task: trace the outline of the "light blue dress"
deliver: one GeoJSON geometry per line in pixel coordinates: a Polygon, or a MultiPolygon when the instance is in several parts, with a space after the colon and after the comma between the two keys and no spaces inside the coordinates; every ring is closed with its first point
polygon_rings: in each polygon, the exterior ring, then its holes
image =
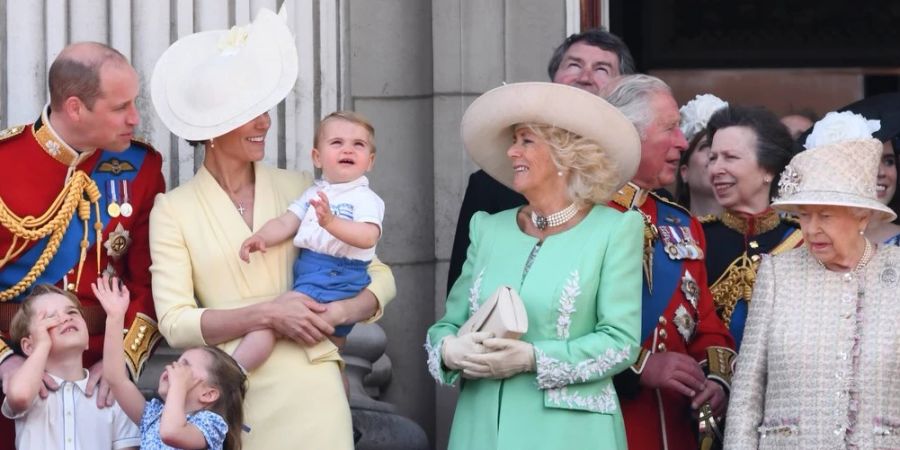
{"type": "MultiPolygon", "coordinates": [[[[164,405],[161,400],[155,398],[146,403],[140,426],[142,450],[178,450],[164,444],[160,436],[160,420],[164,405]]],[[[209,450],[222,450],[224,441],[228,430],[228,425],[222,417],[213,411],[201,410],[187,416],[187,422],[196,426],[204,436],[209,450]]]]}

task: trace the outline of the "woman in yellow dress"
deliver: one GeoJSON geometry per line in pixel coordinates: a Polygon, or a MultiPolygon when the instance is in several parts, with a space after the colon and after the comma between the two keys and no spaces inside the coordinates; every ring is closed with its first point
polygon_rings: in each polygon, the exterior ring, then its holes
{"type": "Polygon", "coordinates": [[[323,305],[292,291],[291,267],[298,254],[290,242],[269,249],[246,264],[239,259],[240,244],[269,219],[281,215],[312,181],[312,175],[273,168],[262,164],[270,120],[267,111],[279,103],[291,90],[297,77],[297,54],[292,35],[282,17],[264,9],[247,28],[197,33],[177,41],[161,56],[151,82],[153,104],[164,123],[174,134],[206,147],[204,162],[193,179],[158,197],[150,219],[153,291],[161,332],[173,347],[214,344],[231,353],[243,335],[255,329],[271,328],[281,337],[269,358],[249,375],[249,389],[245,399],[245,421],[250,431],[243,436],[244,449],[353,449],[350,412],[340,373],[340,357],[335,346],[326,338],[335,325],[378,319],[385,303],[394,297],[394,280],[388,268],[376,260],[369,269],[373,285],[354,298],[323,305]]]}

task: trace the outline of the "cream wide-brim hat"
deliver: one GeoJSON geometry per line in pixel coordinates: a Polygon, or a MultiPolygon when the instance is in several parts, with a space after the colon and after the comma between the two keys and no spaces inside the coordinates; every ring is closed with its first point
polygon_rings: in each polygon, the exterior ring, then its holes
{"type": "Polygon", "coordinates": [[[525,82],[508,84],[491,90],[477,98],[464,113],[461,124],[461,135],[469,155],[478,166],[497,181],[511,188],[514,174],[512,164],[506,153],[513,140],[513,125],[529,123],[542,124],[560,128],[595,141],[616,164],[617,190],[635,175],[640,161],[641,149],[640,137],[632,123],[616,108],[600,97],[580,89],[561,84],[545,82],[525,82]]]}
{"type": "Polygon", "coordinates": [[[286,23],[286,14],[284,8],[277,14],[267,9],[261,9],[251,24],[226,30],[200,32],[183,37],[171,45],[157,61],[151,78],[151,98],[158,115],[167,128],[177,136],[190,140],[201,141],[217,137],[237,128],[271,109],[286,97],[296,83],[298,69],[298,57],[293,36],[286,23]]]}
{"type": "Polygon", "coordinates": [[[893,221],[897,216],[892,209],[878,201],[875,193],[877,176],[883,147],[879,139],[868,139],[845,141],[808,149],[794,156],[781,175],[779,183],[779,195],[772,203],[772,208],[793,213],[799,212],[801,206],[839,206],[865,209],[873,211],[872,221],[893,221]]]}

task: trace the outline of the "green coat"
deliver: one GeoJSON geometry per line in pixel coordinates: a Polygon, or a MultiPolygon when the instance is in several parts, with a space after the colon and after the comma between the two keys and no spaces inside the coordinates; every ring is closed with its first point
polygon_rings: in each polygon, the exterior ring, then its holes
{"type": "Polygon", "coordinates": [[[521,339],[534,344],[537,372],[522,373],[504,380],[463,380],[450,437],[449,449],[626,449],[626,442],[623,420],[612,381],[613,375],[629,367],[638,356],[641,313],[642,218],[635,212],[622,213],[599,204],[576,226],[562,233],[548,237],[537,252],[529,271],[522,277],[527,261],[538,240],[521,232],[516,223],[516,209],[491,215],[481,212],[473,216],[470,228],[471,241],[461,275],[448,296],[445,316],[429,329],[426,342],[429,370],[440,384],[454,384],[461,374],[443,366],[439,357],[442,338],[456,333],[459,327],[500,284],[516,288],[528,312],[529,329],[521,339]]]}

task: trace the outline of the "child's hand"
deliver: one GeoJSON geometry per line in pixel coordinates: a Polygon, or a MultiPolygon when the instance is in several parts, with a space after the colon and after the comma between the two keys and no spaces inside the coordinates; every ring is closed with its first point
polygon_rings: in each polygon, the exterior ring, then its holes
{"type": "Polygon", "coordinates": [[[165,369],[170,386],[178,386],[184,389],[185,392],[189,390],[200,383],[200,379],[194,377],[193,371],[190,366],[175,361],[167,365],[165,369]]]}
{"type": "Polygon", "coordinates": [[[321,198],[317,199],[310,199],[310,203],[315,209],[319,225],[323,228],[326,228],[334,218],[327,195],[322,191],[320,191],[316,194],[321,198]]]}
{"type": "Polygon", "coordinates": [[[130,301],[130,295],[127,287],[123,284],[119,278],[115,277],[110,278],[108,274],[105,274],[91,285],[93,291],[108,316],[117,317],[124,317],[127,311],[130,301]]]}
{"type": "Polygon", "coordinates": [[[67,320],[66,316],[59,316],[55,314],[48,316],[46,311],[40,311],[35,319],[29,327],[29,332],[35,348],[39,347],[42,345],[50,345],[51,341],[49,333],[51,329],[61,324],[67,320]]]}
{"type": "Polygon", "coordinates": [[[264,239],[260,236],[255,234],[244,241],[240,248],[239,255],[242,260],[249,263],[249,259],[250,253],[258,251],[262,253],[266,253],[266,244],[264,239]]]}

